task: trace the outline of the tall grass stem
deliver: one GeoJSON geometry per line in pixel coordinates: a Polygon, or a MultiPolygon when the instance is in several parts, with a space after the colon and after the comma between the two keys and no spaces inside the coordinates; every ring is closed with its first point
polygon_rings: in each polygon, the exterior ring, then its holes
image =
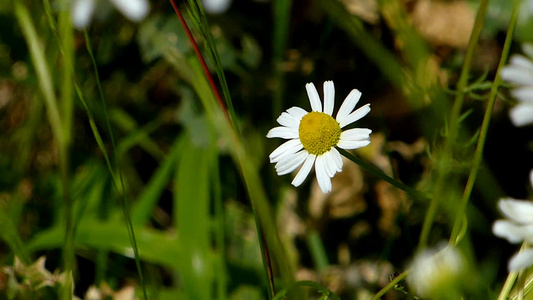
{"type": "Polygon", "coordinates": [[[424,220],[419,240],[418,248],[423,250],[427,245],[429,236],[435,215],[444,195],[445,190],[448,186],[450,171],[450,165],[453,161],[453,152],[456,139],[458,135],[461,111],[468,82],[470,69],[473,59],[475,51],[484,22],[488,6],[488,0],[481,0],[477,13],[473,29],[471,34],[457,86],[457,93],[452,108],[449,124],[448,135],[444,142],[444,147],[443,154],[438,163],[437,168],[439,172],[435,183],[435,188],[427,211],[424,220]]]}
{"type": "MultiPolygon", "coordinates": [[[[145,282],[142,270],[141,263],[134,230],[129,211],[129,202],[126,195],[122,171],[117,153],[117,148],[113,132],[107,111],[105,98],[99,77],[97,65],[93,52],[89,35],[86,29],[84,33],[85,37],[87,50],[91,59],[102,105],[104,116],[105,116],[108,133],[110,137],[113,154],[115,157],[114,169],[118,171],[118,179],[120,182],[120,190],[113,170],[110,163],[109,157],[106,153],[105,157],[108,167],[111,174],[114,185],[119,195],[120,202],[125,219],[126,225],[133,250],[135,262],[143,294],[144,299],[148,299],[146,289],[145,282]]],[[[107,152],[106,148],[101,144],[99,144],[102,152],[107,152]]],[[[95,123],[93,126],[93,134],[95,131],[95,123]]],[[[88,105],[85,110],[89,111],[88,105]]]]}
{"type": "Polygon", "coordinates": [[[455,245],[459,242],[458,237],[462,225],[463,216],[476,180],[477,175],[483,158],[483,152],[492,114],[493,108],[495,103],[499,88],[502,82],[501,76],[501,72],[507,61],[518,16],[519,1],[515,0],[510,22],[500,60],[494,81],[491,86],[491,90],[488,103],[487,104],[478,139],[472,165],[465,189],[462,196],[461,201],[456,211],[455,220],[450,239],[450,243],[455,245]]]}

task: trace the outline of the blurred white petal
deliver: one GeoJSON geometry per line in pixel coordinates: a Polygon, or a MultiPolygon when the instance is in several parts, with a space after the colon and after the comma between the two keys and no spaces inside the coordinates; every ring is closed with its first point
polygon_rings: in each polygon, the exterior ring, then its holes
{"type": "Polygon", "coordinates": [[[510,272],[517,272],[522,270],[532,265],[533,265],[533,250],[525,250],[514,255],[509,262],[508,268],[510,272]]]}
{"type": "Polygon", "coordinates": [[[520,104],[510,109],[509,114],[510,120],[512,121],[513,125],[518,127],[527,125],[533,123],[533,104],[520,104]]]}
{"type": "Polygon", "coordinates": [[[515,89],[511,90],[511,95],[518,100],[524,102],[530,102],[533,106],[533,84],[532,86],[528,86],[513,88],[515,89]]]}
{"type": "Polygon", "coordinates": [[[511,65],[503,68],[501,73],[502,79],[511,83],[518,85],[528,85],[533,83],[533,71],[529,69],[525,68],[518,67],[511,65]]]}
{"type": "MultiPolygon", "coordinates": [[[[528,56],[528,57],[533,58],[533,44],[529,43],[524,43],[522,47],[523,52],[528,56]]],[[[530,6],[533,6],[533,2],[529,1],[530,2],[530,6]]]]}
{"type": "Polygon", "coordinates": [[[78,0],[73,3],[72,9],[72,21],[75,28],[79,29],[83,29],[87,27],[92,19],[92,15],[94,11],[95,7],[95,0],[78,0]]]}
{"type": "Polygon", "coordinates": [[[214,14],[220,14],[226,12],[229,8],[231,4],[232,0],[202,0],[202,2],[204,9],[207,13],[214,14]]]}
{"type": "Polygon", "coordinates": [[[493,232],[496,236],[507,239],[510,243],[517,243],[521,242],[531,236],[533,236],[533,225],[519,225],[506,220],[499,220],[494,223],[493,228],[493,232]]]}
{"type": "Polygon", "coordinates": [[[513,198],[506,198],[499,200],[498,205],[503,214],[508,218],[517,223],[524,224],[533,224],[533,202],[529,201],[512,199],[513,198]]]}
{"type": "Polygon", "coordinates": [[[142,20],[146,17],[149,12],[150,8],[149,2],[146,0],[110,0],[117,8],[122,14],[132,21],[138,22],[142,20]]]}

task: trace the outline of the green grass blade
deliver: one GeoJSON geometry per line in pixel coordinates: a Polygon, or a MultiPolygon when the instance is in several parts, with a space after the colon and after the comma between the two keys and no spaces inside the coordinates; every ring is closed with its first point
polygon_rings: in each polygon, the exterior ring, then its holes
{"type": "Polygon", "coordinates": [[[213,158],[216,154],[213,147],[209,145],[194,145],[188,135],[176,172],[176,178],[174,188],[174,221],[177,228],[182,255],[177,257],[182,282],[189,299],[203,299],[208,300],[213,298],[211,289],[213,282],[213,263],[209,254],[210,246],[210,185],[210,172],[212,172],[213,158]]]}
{"type": "Polygon", "coordinates": [[[61,148],[64,143],[61,124],[62,124],[58,107],[58,102],[54,90],[54,86],[51,74],[45,58],[44,50],[41,43],[38,38],[36,31],[29,13],[26,7],[22,4],[20,0],[16,0],[14,3],[15,14],[27,43],[38,80],[39,86],[42,92],[47,110],[48,119],[49,119],[54,136],[61,148]]]}
{"type": "Polygon", "coordinates": [[[283,96],[285,88],[284,72],[282,68],[282,65],[286,48],[288,37],[290,21],[292,0],[274,0],[273,3],[273,51],[273,83],[272,108],[273,114],[272,118],[275,120],[283,109],[283,96]]]}
{"type": "Polygon", "coordinates": [[[465,213],[468,202],[475,183],[477,175],[482,163],[485,143],[487,136],[491,118],[499,87],[501,86],[502,82],[501,75],[501,71],[507,62],[508,57],[518,17],[518,12],[519,2],[514,0],[514,6],[504,46],[494,81],[491,87],[491,92],[482,123],[473,160],[473,165],[471,169],[465,189],[463,193],[461,201],[456,212],[456,217],[450,238],[450,243],[455,245],[461,240],[460,238],[461,228],[465,226],[466,222],[466,218],[465,213]]]}
{"type": "Polygon", "coordinates": [[[152,214],[154,206],[156,205],[164,189],[172,176],[177,165],[177,162],[183,151],[184,145],[184,139],[179,137],[173,145],[166,158],[162,163],[143,190],[141,194],[132,209],[132,222],[136,227],[144,224],[152,214]]]}
{"type": "MultiPolygon", "coordinates": [[[[127,229],[118,221],[113,221],[103,222],[96,219],[86,218],[80,222],[75,239],[76,247],[90,247],[96,249],[109,250],[115,253],[129,257],[134,259],[134,255],[127,229]]],[[[178,263],[176,258],[180,256],[180,249],[176,235],[167,233],[144,227],[142,228],[136,228],[138,247],[141,254],[140,258],[148,262],[155,263],[174,268],[178,268],[178,263]]],[[[28,249],[34,251],[53,249],[60,247],[64,236],[64,232],[60,226],[57,226],[39,233],[32,238],[27,244],[28,249]]]]}
{"type": "Polygon", "coordinates": [[[8,214],[8,210],[1,207],[0,210],[0,224],[2,224],[2,229],[0,232],[0,238],[4,240],[7,243],[14,255],[18,257],[23,263],[27,265],[31,263],[31,258],[26,246],[22,240],[18,232],[17,227],[14,223],[12,219],[8,214]]]}
{"type": "Polygon", "coordinates": [[[217,299],[222,300],[226,300],[228,278],[227,274],[226,263],[225,222],[224,204],[223,201],[220,180],[218,159],[214,156],[212,170],[210,175],[210,179],[212,183],[214,212],[214,228],[216,251],[215,262],[217,266],[217,272],[214,273],[217,278],[216,286],[217,290],[217,299]]]}
{"type": "Polygon", "coordinates": [[[213,62],[220,84],[226,105],[227,110],[234,127],[239,133],[237,121],[227,82],[225,76],[221,60],[218,54],[215,41],[212,35],[211,30],[203,9],[201,2],[197,0],[189,0],[188,2],[190,6],[190,15],[198,31],[199,31],[206,42],[206,48],[209,59],[213,62]]]}
{"type": "MultiPolygon", "coordinates": [[[[209,88],[207,81],[203,75],[201,67],[197,60],[190,59],[188,61],[194,75],[191,79],[191,83],[200,97],[205,110],[211,121],[221,137],[227,139],[227,144],[230,145],[231,155],[234,162],[238,167],[243,180],[246,186],[254,214],[260,242],[262,239],[261,231],[264,231],[264,236],[268,245],[271,257],[285,284],[289,284],[294,281],[294,274],[292,265],[289,262],[279,236],[273,213],[264,189],[256,166],[245,149],[242,140],[229,122],[224,116],[222,110],[217,106],[216,102],[211,93],[207,92],[209,88]]],[[[262,255],[266,254],[262,251],[262,255]]]]}
{"type": "Polygon", "coordinates": [[[124,187],[124,183],[121,169],[118,162],[117,149],[106,106],[105,99],[99,78],[96,61],[93,53],[89,36],[86,30],[85,34],[87,49],[92,61],[96,78],[97,85],[100,93],[100,98],[102,102],[103,112],[106,119],[107,127],[111,140],[111,145],[115,158],[115,168],[118,173],[118,182],[115,175],[106,149],[104,145],[91,112],[84,99],[81,91],[76,84],[76,90],[78,95],[83,104],[88,116],[94,136],[104,156],[115,187],[118,193],[125,220],[128,233],[132,247],[143,293],[144,299],[147,299],[147,294],[136,241],[135,234],[129,211],[129,206],[124,187]]]}

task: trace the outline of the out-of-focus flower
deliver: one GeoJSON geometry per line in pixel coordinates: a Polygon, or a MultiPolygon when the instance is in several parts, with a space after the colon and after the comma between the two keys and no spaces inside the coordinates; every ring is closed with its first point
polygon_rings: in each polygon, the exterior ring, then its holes
{"type": "Polygon", "coordinates": [[[314,163],[318,183],[323,193],[331,192],[331,179],[337,172],[341,172],[343,163],[341,156],[336,147],[344,149],[356,149],[369,145],[371,129],[359,128],[342,131],[342,128],[362,118],[370,112],[370,103],[352,112],[361,96],[360,92],[355,89],[351,91],[341,106],[334,120],[332,116],[335,96],[334,85],[332,81],[325,81],[324,86],[324,108],[323,110],[320,97],[313,83],[307,83],[306,88],[311,105],[312,111],[308,112],[300,107],[293,107],[282,113],[277,122],[282,126],[271,129],[267,134],[267,138],[281,138],[289,140],[273,151],[269,157],[271,163],[276,163],[275,167],[278,175],[291,173],[303,164],[301,168],[292,182],[293,186],[299,186],[306,178],[314,163]]]}
{"type": "Polygon", "coordinates": [[[212,14],[220,14],[226,12],[229,8],[232,2],[232,0],[202,0],[203,6],[205,11],[212,14]]]}
{"type": "Polygon", "coordinates": [[[417,254],[410,265],[411,271],[407,277],[407,281],[410,287],[412,287],[418,296],[426,297],[436,299],[457,299],[461,276],[465,274],[465,263],[463,257],[457,248],[448,245],[439,251],[433,249],[429,250],[425,250],[417,254]]]}
{"type": "Polygon", "coordinates": [[[519,101],[519,104],[512,108],[509,112],[510,118],[515,126],[522,126],[533,123],[533,44],[524,44],[522,48],[524,53],[528,56],[517,54],[512,56],[508,65],[502,69],[502,78],[515,86],[511,91],[511,95],[519,101]]]}
{"type": "MultiPolygon", "coordinates": [[[[72,19],[74,26],[78,29],[84,29],[89,25],[95,12],[98,7],[100,0],[74,0],[72,7],[72,19]]],[[[132,21],[138,22],[144,19],[147,15],[150,9],[149,1],[145,0],[108,0],[126,17],[132,21]]]]}
{"type": "MultiPolygon", "coordinates": [[[[501,211],[507,219],[505,220],[497,220],[493,226],[493,232],[496,236],[507,239],[511,243],[515,243],[527,242],[533,245],[533,202],[524,200],[518,200],[510,198],[499,199],[498,206],[501,211]]],[[[524,250],[514,255],[509,262],[508,267],[509,271],[519,271],[533,265],[533,250],[524,250]]],[[[530,174],[530,180],[533,187],[533,169],[530,174]]]]}

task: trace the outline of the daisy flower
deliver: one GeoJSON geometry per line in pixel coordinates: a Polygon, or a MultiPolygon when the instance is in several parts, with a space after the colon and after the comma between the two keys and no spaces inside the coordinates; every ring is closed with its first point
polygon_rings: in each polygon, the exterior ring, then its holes
{"type": "Polygon", "coordinates": [[[515,86],[511,91],[511,95],[519,101],[519,104],[509,110],[510,119],[515,126],[522,126],[533,123],[533,44],[523,44],[523,50],[528,57],[516,54],[511,57],[509,65],[505,66],[502,70],[502,78],[515,86]]]}
{"type": "MultiPolygon", "coordinates": [[[[518,200],[510,198],[499,199],[498,206],[507,219],[505,220],[497,220],[493,226],[493,232],[496,236],[507,239],[511,243],[517,243],[526,242],[533,245],[533,202],[525,200],[518,200]]],[[[529,249],[520,252],[514,255],[509,262],[508,267],[509,271],[519,271],[533,265],[533,249],[529,249]]],[[[533,171],[530,172],[530,181],[533,187],[533,171]]]]}
{"type": "Polygon", "coordinates": [[[336,147],[348,150],[360,148],[369,145],[371,129],[359,128],[342,131],[344,127],[362,118],[370,112],[370,104],[366,104],[357,110],[353,111],[361,96],[360,92],[354,88],[346,98],[337,113],[335,120],[332,116],[335,96],[334,85],[332,81],[325,81],[324,86],[324,107],[313,83],[305,84],[312,111],[308,112],[300,107],[291,107],[276,120],[281,126],[272,129],[267,133],[267,138],[281,138],[289,140],[273,151],[269,156],[271,163],[276,163],[275,168],[278,175],[282,175],[290,173],[302,166],[293,180],[291,185],[300,186],[311,170],[314,163],[317,180],[322,192],[327,193],[332,190],[331,179],[337,172],[342,172],[343,161],[336,147]]]}
{"type": "MultiPolygon", "coordinates": [[[[130,20],[137,22],[143,20],[149,12],[150,6],[148,0],[109,0],[122,14],[130,20]]],[[[74,0],[72,7],[72,22],[77,29],[85,29],[89,24],[97,5],[100,0],[74,0]]]]}
{"type": "Polygon", "coordinates": [[[448,245],[441,250],[433,249],[427,249],[421,252],[417,253],[410,265],[411,270],[406,279],[410,286],[416,291],[417,295],[428,298],[443,299],[459,299],[457,293],[460,281],[466,270],[463,257],[457,248],[448,245]]]}

